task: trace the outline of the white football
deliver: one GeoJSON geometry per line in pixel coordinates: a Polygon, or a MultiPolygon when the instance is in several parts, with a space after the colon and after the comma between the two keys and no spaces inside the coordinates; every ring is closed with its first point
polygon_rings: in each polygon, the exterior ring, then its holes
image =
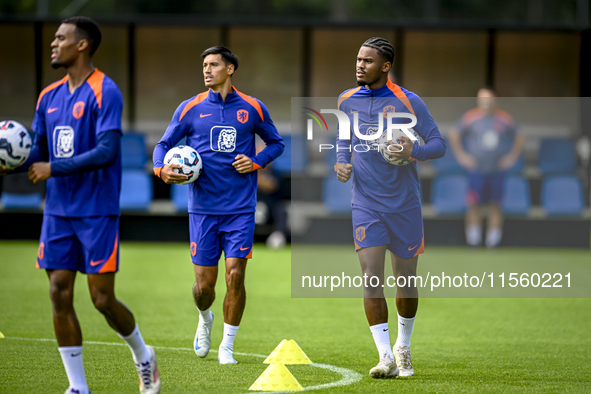
{"type": "Polygon", "coordinates": [[[194,182],[200,176],[202,169],[202,161],[200,155],[191,146],[180,145],[169,150],[165,156],[164,160],[164,164],[179,164],[183,166],[181,169],[175,168],[173,172],[181,173],[185,175],[190,175],[189,179],[181,184],[186,184],[194,182]]]}
{"type": "Polygon", "coordinates": [[[6,121],[0,121],[0,165],[3,165],[11,169],[13,169],[23,164],[29,156],[33,142],[31,135],[25,127],[19,123],[11,120],[6,121]]]}
{"type": "MultiPolygon", "coordinates": [[[[408,137],[402,130],[398,129],[394,129],[392,137],[393,145],[387,145],[388,138],[387,137],[387,133],[384,131],[378,140],[379,147],[379,151],[384,159],[389,163],[393,165],[400,166],[408,165],[413,160],[396,160],[391,157],[386,153],[388,150],[393,153],[400,151],[401,147],[399,137],[408,137]]],[[[413,129],[415,128],[410,128],[409,130],[416,138],[418,140],[413,143],[416,145],[420,145],[421,140],[419,134],[413,129]]]]}

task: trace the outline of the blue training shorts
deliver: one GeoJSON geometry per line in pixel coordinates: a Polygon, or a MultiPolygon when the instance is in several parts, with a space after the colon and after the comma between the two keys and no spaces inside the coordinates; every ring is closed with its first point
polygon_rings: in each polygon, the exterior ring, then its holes
{"type": "Polygon", "coordinates": [[[357,206],[352,207],[353,228],[356,250],[374,246],[387,245],[387,249],[397,256],[404,258],[410,258],[418,255],[424,253],[423,219],[420,206],[406,212],[396,213],[384,213],[357,206]]]}
{"type": "Polygon", "coordinates": [[[119,264],[119,239],[118,235],[119,223],[119,216],[73,217],[64,217],[48,215],[44,215],[37,259],[37,268],[44,269],[58,269],[78,271],[88,274],[93,274],[117,272],[119,264]]]}
{"type": "Polygon", "coordinates": [[[478,205],[479,204],[488,202],[495,203],[500,203],[502,199],[505,173],[484,174],[476,172],[469,173],[469,190],[466,202],[468,206],[478,205]]]}
{"type": "Polygon", "coordinates": [[[225,215],[211,215],[190,213],[189,217],[190,227],[190,242],[191,259],[193,264],[205,266],[217,266],[223,249],[226,258],[232,257],[243,258],[251,258],[253,245],[255,224],[254,213],[248,213],[225,215]]]}

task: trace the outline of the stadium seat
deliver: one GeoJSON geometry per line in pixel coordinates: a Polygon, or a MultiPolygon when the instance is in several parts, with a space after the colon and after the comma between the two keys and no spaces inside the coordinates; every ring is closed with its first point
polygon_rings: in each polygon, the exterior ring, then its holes
{"type": "Polygon", "coordinates": [[[529,182],[523,177],[519,175],[512,175],[514,176],[509,176],[505,179],[502,204],[503,212],[508,215],[527,215],[531,205],[531,198],[529,182]]]}
{"type": "Polygon", "coordinates": [[[122,183],[120,201],[120,206],[122,210],[139,210],[143,211],[148,210],[153,199],[153,191],[152,178],[143,170],[127,169],[122,172],[122,183]]]}
{"type": "Polygon", "coordinates": [[[324,179],[323,185],[322,196],[323,202],[329,213],[334,214],[340,214],[351,213],[351,203],[352,179],[345,183],[338,181],[335,172],[324,179]]]}
{"type": "Polygon", "coordinates": [[[524,170],[525,166],[525,160],[523,155],[520,155],[520,156],[514,165],[510,168],[507,171],[508,174],[519,174],[524,170]]]}
{"type": "Polygon", "coordinates": [[[580,215],[584,207],[582,185],[580,179],[573,175],[559,175],[549,177],[543,180],[541,190],[541,203],[548,215],[561,215],[565,216],[580,215]]]}
{"type": "Polygon", "coordinates": [[[468,180],[466,176],[462,175],[446,175],[435,178],[431,187],[431,201],[438,214],[446,215],[447,214],[461,214],[465,212],[466,206],[466,197],[468,190],[468,180]]]}
{"type": "Polygon", "coordinates": [[[550,138],[542,140],[538,154],[538,164],[540,169],[544,175],[555,174],[571,174],[575,172],[577,168],[577,156],[576,156],[574,143],[571,139],[565,138],[550,138]]]}
{"type": "Polygon", "coordinates": [[[136,169],[140,170],[143,169],[147,160],[147,153],[145,139],[143,134],[135,133],[127,133],[122,136],[121,140],[122,168],[125,169],[136,169]]]}
{"type": "Polygon", "coordinates": [[[15,193],[11,193],[3,192],[0,199],[5,210],[16,209],[40,209],[43,198],[42,193],[29,193],[25,194],[15,193]]]}
{"type": "Polygon", "coordinates": [[[448,174],[463,174],[467,171],[460,165],[455,156],[451,148],[450,144],[446,139],[446,144],[447,148],[444,156],[438,159],[432,161],[432,165],[436,170],[439,175],[448,174]]]}
{"type": "Polygon", "coordinates": [[[171,188],[171,199],[174,206],[177,211],[182,212],[188,212],[188,201],[189,185],[185,185],[173,184],[171,188]]]}
{"type": "Polygon", "coordinates": [[[282,174],[293,173],[302,173],[305,171],[307,160],[306,141],[304,136],[283,135],[282,137],[285,145],[284,153],[276,159],[272,164],[275,171],[282,174]]]}
{"type": "Polygon", "coordinates": [[[332,170],[337,162],[336,147],[332,149],[323,149],[322,151],[322,155],[324,155],[325,164],[329,170],[332,170]]]}

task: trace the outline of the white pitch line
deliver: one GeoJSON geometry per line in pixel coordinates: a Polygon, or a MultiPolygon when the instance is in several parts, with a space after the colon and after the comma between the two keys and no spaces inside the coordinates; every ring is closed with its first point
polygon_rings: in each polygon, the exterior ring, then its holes
{"type": "MultiPolygon", "coordinates": [[[[348,369],[327,364],[312,363],[311,366],[339,373],[343,378],[335,382],[305,387],[303,391],[310,391],[322,389],[327,389],[349,385],[357,382],[362,379],[362,375],[357,372],[348,369]]],[[[47,342],[56,342],[56,339],[42,338],[7,337],[5,339],[21,340],[47,342]]],[[[123,343],[102,342],[96,341],[83,341],[84,344],[115,346],[128,346],[123,343]]],[[[193,350],[185,347],[152,346],[156,349],[184,351],[189,351],[193,350]]],[[[249,353],[235,352],[234,355],[250,356],[252,357],[267,358],[267,356],[258,354],[249,353]]],[[[268,394],[284,393],[287,391],[276,391],[274,392],[264,392],[268,394]]],[[[217,353],[216,349],[209,351],[217,353]]]]}

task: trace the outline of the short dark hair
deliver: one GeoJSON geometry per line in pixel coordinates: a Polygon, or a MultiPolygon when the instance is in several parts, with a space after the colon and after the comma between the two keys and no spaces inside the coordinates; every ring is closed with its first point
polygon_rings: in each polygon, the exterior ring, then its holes
{"type": "Polygon", "coordinates": [[[88,39],[90,46],[90,57],[94,54],[98,48],[101,42],[102,36],[100,29],[96,22],[90,18],[82,16],[74,16],[65,19],[60,22],[63,24],[74,24],[78,33],[82,39],[88,39]]]}
{"type": "Polygon", "coordinates": [[[387,40],[383,38],[379,37],[372,37],[363,43],[362,47],[369,47],[377,50],[380,56],[382,56],[384,59],[392,64],[395,56],[394,48],[391,43],[387,40]]]}
{"type": "Polygon", "coordinates": [[[200,55],[204,58],[209,55],[216,54],[220,54],[226,65],[230,64],[229,63],[234,65],[234,70],[236,71],[239,65],[239,59],[234,55],[230,49],[222,45],[223,46],[217,46],[211,47],[207,49],[200,55]]]}

